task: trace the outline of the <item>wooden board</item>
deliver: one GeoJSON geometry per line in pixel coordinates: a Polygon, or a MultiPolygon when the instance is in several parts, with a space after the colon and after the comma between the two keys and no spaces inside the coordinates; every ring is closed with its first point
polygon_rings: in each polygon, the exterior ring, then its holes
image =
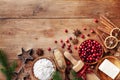
{"type": "Polygon", "coordinates": [[[88,18],[99,17],[99,14],[103,14],[109,17],[110,18],[120,18],[120,14],[119,16],[120,10],[120,1],[118,0],[93,0],[95,1],[91,0],[16,0],[0,0],[0,18],[88,18]]]}
{"type": "MultiPolygon", "coordinates": [[[[92,0],[0,0],[0,48],[2,48],[6,52],[8,57],[10,61],[18,60],[17,55],[21,53],[21,49],[22,47],[26,49],[26,50],[32,48],[35,50],[38,48],[42,47],[45,51],[45,55],[52,55],[47,50],[48,47],[55,48],[55,47],[59,47],[61,45],[56,45],[54,44],[54,40],[66,39],[67,38],[74,35],[72,33],[74,29],[80,29],[83,33],[88,34],[89,32],[90,34],[89,29],[92,28],[99,26],[102,26],[98,23],[99,24],[94,23],[94,18],[99,18],[99,15],[103,14],[110,18],[117,26],[120,26],[120,1],[118,0],[92,0]],[[68,29],[70,33],[66,34],[64,33],[64,29],[68,29]],[[86,26],[88,30],[83,32],[82,28],[86,26]]],[[[0,80],[5,80],[5,78],[0,72],[0,80]]],[[[79,59],[78,54],[72,54],[78,59],[79,59]]],[[[81,42],[83,41],[80,38],[81,42]]],[[[30,67],[29,64],[28,67],[30,67]]]]}

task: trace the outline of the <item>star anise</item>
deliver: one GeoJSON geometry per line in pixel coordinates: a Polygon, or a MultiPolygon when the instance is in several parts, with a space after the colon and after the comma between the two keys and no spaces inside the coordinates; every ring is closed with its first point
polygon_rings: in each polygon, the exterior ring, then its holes
{"type": "Polygon", "coordinates": [[[73,38],[75,39],[72,39],[72,43],[75,45],[76,44],[78,44],[79,40],[77,38],[73,38]]]}
{"type": "Polygon", "coordinates": [[[77,38],[81,33],[81,31],[77,29],[75,29],[73,33],[77,38]]]}
{"type": "Polygon", "coordinates": [[[44,54],[44,50],[42,48],[38,48],[40,49],[37,49],[36,54],[39,56],[43,56],[44,54]]]}
{"type": "Polygon", "coordinates": [[[27,51],[25,51],[22,47],[22,53],[18,55],[18,58],[22,60],[24,64],[28,62],[27,61],[35,59],[31,56],[33,52],[33,49],[31,49],[27,51]]]}

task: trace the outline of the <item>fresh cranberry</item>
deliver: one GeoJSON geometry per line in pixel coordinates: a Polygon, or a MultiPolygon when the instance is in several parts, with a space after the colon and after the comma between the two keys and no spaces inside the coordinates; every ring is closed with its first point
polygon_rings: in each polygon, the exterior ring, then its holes
{"type": "Polygon", "coordinates": [[[91,34],[87,34],[88,38],[90,35],[91,34]]]}
{"type": "Polygon", "coordinates": [[[68,33],[68,31],[69,30],[65,29],[65,33],[68,33]]]}
{"type": "Polygon", "coordinates": [[[69,40],[67,38],[66,43],[69,43],[69,40]]]}
{"type": "Polygon", "coordinates": [[[54,43],[57,43],[57,40],[55,40],[54,43]]]}
{"type": "Polygon", "coordinates": [[[92,28],[90,31],[91,33],[95,33],[95,32],[92,28]]]}
{"type": "Polygon", "coordinates": [[[51,48],[49,46],[48,51],[51,51],[51,48]]]}
{"type": "Polygon", "coordinates": [[[72,50],[69,50],[69,53],[72,53],[72,50]]]}
{"type": "Polygon", "coordinates": [[[74,49],[77,50],[78,49],[77,46],[74,46],[74,49]]]}
{"type": "Polygon", "coordinates": [[[97,23],[98,23],[98,19],[94,19],[94,22],[97,23]]]}
{"type": "Polygon", "coordinates": [[[83,30],[87,30],[87,28],[85,26],[83,30]]]}
{"type": "Polygon", "coordinates": [[[61,43],[63,43],[63,40],[60,40],[61,43]]]}
{"type": "Polygon", "coordinates": [[[81,34],[83,35],[79,36],[83,39],[85,38],[85,35],[81,34]]]}
{"type": "Polygon", "coordinates": [[[67,46],[70,47],[71,47],[71,46],[70,42],[67,46]]]}
{"type": "Polygon", "coordinates": [[[72,40],[72,37],[70,37],[69,40],[72,40]]]}

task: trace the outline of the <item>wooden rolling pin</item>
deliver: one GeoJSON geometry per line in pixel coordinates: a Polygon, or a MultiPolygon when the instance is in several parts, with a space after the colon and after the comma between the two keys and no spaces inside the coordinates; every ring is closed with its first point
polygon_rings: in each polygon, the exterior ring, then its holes
{"type": "Polygon", "coordinates": [[[64,54],[65,57],[73,64],[73,68],[72,69],[76,72],[80,71],[80,68],[81,70],[84,65],[84,61],[83,63],[81,60],[78,61],[75,59],[73,57],[69,52],[65,51],[64,54]]]}

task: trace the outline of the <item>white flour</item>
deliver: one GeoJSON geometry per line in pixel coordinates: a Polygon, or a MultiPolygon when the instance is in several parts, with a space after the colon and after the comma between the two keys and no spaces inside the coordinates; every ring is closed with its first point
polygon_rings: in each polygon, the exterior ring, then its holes
{"type": "Polygon", "coordinates": [[[40,80],[50,80],[52,77],[52,75],[55,70],[53,65],[51,61],[47,59],[38,59],[40,60],[36,61],[33,67],[33,70],[35,77],[39,79],[40,80]]]}

